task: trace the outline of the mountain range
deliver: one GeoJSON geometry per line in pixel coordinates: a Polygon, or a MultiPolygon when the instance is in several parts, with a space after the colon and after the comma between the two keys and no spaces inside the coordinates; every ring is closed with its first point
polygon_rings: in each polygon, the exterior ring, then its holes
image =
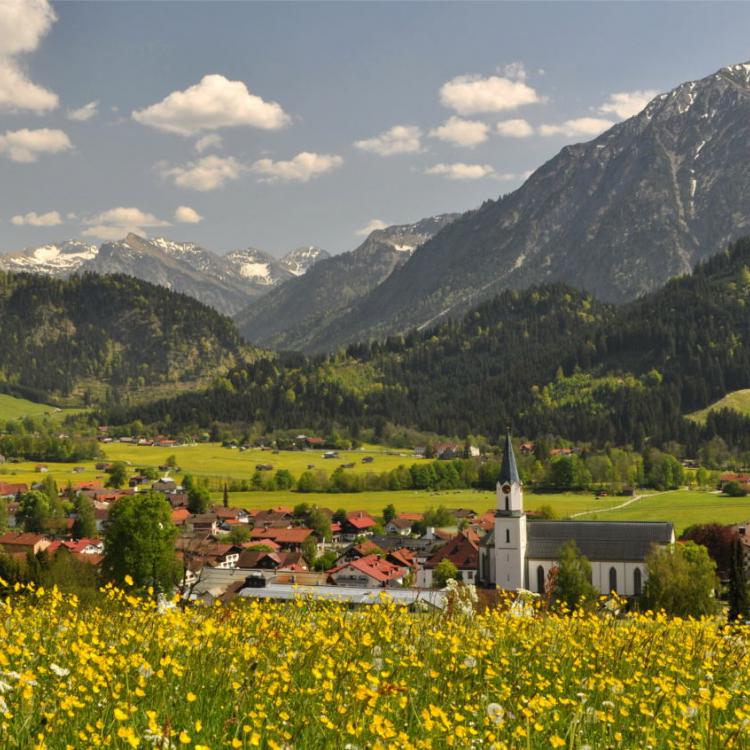
{"type": "MultiPolygon", "coordinates": [[[[425,327],[447,316],[460,316],[467,309],[505,289],[523,289],[540,282],[563,282],[615,303],[626,302],[660,287],[669,279],[689,272],[696,262],[724,249],[728,243],[750,230],[750,62],[726,67],[701,80],[682,84],[670,92],[656,97],[638,114],[614,126],[590,142],[567,146],[533,173],[521,187],[455,219],[416,250],[410,258],[368,293],[327,323],[324,334],[305,346],[309,350],[332,350],[344,343],[382,337],[415,327],[425,327]]],[[[247,336],[254,333],[241,317],[240,322],[247,336]]]]}
{"type": "Polygon", "coordinates": [[[425,329],[447,318],[457,318],[476,305],[507,289],[524,289],[539,283],[564,283],[610,303],[622,304],[648,294],[750,231],[750,62],[726,67],[698,81],[687,82],[653,99],[642,111],[587,142],[567,146],[537,170],[518,189],[461,215],[449,214],[375,231],[355,250],[332,257],[317,248],[300,248],[279,261],[253,247],[218,256],[194,244],[131,236],[96,247],[76,240],[0,257],[0,269],[37,271],[66,276],[74,272],[127,273],[193,296],[235,318],[245,339],[282,350],[330,351],[352,342],[383,338],[415,328],[425,329]]]}
{"type": "Polygon", "coordinates": [[[337,255],[318,262],[303,275],[279,285],[261,299],[253,302],[236,316],[238,327],[247,339],[261,345],[279,349],[326,349],[329,334],[328,327],[331,322],[349,311],[356,302],[384,281],[397,269],[405,264],[417,248],[453,221],[458,214],[446,214],[424,219],[413,224],[396,225],[373,231],[355,250],[337,255]]]}
{"type": "Polygon", "coordinates": [[[244,308],[252,299],[262,296],[275,286],[305,273],[319,260],[330,257],[326,251],[312,246],[295,249],[279,260],[257,248],[235,250],[221,256],[191,242],[177,242],[160,237],[147,239],[131,233],[122,240],[98,245],[75,240],[46,245],[0,256],[0,269],[16,272],[34,272],[56,277],[67,277],[75,273],[125,274],[187,294],[225,314],[232,314],[244,308]]]}

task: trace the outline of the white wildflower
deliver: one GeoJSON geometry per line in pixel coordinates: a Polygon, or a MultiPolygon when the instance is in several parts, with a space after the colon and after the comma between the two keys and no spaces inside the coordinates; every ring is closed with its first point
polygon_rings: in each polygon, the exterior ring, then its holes
{"type": "Polygon", "coordinates": [[[505,711],[501,705],[497,703],[489,703],[486,709],[487,714],[490,719],[494,724],[499,725],[503,723],[505,715],[505,711]]]}
{"type": "Polygon", "coordinates": [[[70,675],[70,670],[66,668],[60,666],[55,663],[50,663],[50,669],[56,676],[60,677],[64,677],[70,675]]]}
{"type": "Polygon", "coordinates": [[[476,659],[472,656],[467,656],[464,660],[463,665],[468,668],[472,669],[476,667],[477,663],[476,659]]]}

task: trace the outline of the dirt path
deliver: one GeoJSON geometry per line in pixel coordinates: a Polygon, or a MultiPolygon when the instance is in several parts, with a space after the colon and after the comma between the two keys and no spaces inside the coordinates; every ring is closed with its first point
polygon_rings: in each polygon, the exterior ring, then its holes
{"type": "Polygon", "coordinates": [[[583,516],[612,511],[621,509],[629,506],[641,499],[657,496],[663,494],[667,494],[664,492],[655,492],[657,493],[642,494],[636,495],[625,501],[617,505],[586,511],[579,512],[571,515],[570,518],[575,518],[583,516]]]}

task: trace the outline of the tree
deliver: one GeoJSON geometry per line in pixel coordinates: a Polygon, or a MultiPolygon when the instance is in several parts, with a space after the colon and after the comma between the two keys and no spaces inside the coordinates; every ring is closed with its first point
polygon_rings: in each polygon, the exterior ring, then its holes
{"type": "Polygon", "coordinates": [[[743,497],[747,495],[747,492],[737,480],[731,480],[733,481],[726,482],[723,486],[723,493],[731,497],[743,497]]]}
{"type": "Polygon", "coordinates": [[[223,491],[223,505],[224,509],[229,507],[229,503],[228,488],[226,481],[224,484],[223,491]]]}
{"type": "Polygon", "coordinates": [[[386,525],[392,520],[396,517],[396,509],[394,505],[390,502],[383,510],[383,520],[386,525]]]}
{"type": "Polygon", "coordinates": [[[321,572],[326,571],[333,567],[338,557],[337,553],[333,550],[329,550],[322,555],[316,558],[313,565],[313,569],[321,572]]]}
{"type": "Polygon", "coordinates": [[[118,489],[124,486],[127,481],[127,465],[123,462],[115,462],[108,471],[109,477],[106,483],[106,487],[118,489]]]}
{"type": "Polygon", "coordinates": [[[206,513],[209,508],[211,500],[209,491],[203,484],[199,485],[194,483],[191,487],[188,493],[188,502],[187,506],[191,513],[196,514],[206,513]]]}
{"type": "Polygon", "coordinates": [[[569,610],[573,610],[597,598],[597,592],[591,582],[592,572],[590,562],[580,551],[574,540],[570,540],[563,545],[560,551],[560,557],[555,578],[555,587],[551,597],[556,605],[565,605],[569,610]]]}
{"type": "Polygon", "coordinates": [[[286,469],[279,469],[275,474],[273,480],[273,488],[276,490],[291,490],[295,484],[295,480],[292,474],[286,469]]]}
{"type": "Polygon", "coordinates": [[[177,459],[175,455],[169,455],[165,461],[165,465],[171,469],[175,469],[177,466],[177,459]]]}
{"type": "Polygon", "coordinates": [[[239,524],[233,526],[225,538],[230,543],[239,546],[246,542],[250,538],[251,534],[250,527],[246,524],[239,524]]]}
{"type": "Polygon", "coordinates": [[[0,498],[0,531],[4,531],[7,529],[8,515],[8,509],[7,502],[5,498],[0,498]]]}
{"type": "Polygon", "coordinates": [[[709,554],[716,564],[718,574],[723,578],[728,577],[731,569],[734,543],[738,536],[737,532],[730,526],[725,526],[718,524],[698,524],[687,528],[681,536],[681,540],[690,540],[707,548],[709,554]]]}
{"type": "Polygon", "coordinates": [[[644,604],[653,610],[664,610],[669,614],[682,617],[707,615],[715,613],[719,605],[714,594],[718,581],[716,574],[716,564],[710,557],[706,547],[689,542],[654,549],[647,557],[646,562],[648,576],[644,589],[644,604]]]}
{"type": "Polygon", "coordinates": [[[152,491],[123,497],[110,510],[109,519],[110,523],[105,536],[105,547],[102,568],[105,579],[121,584],[129,575],[138,587],[153,586],[156,590],[169,591],[175,585],[178,573],[174,542],[177,535],[177,528],[172,522],[170,505],[164,496],[152,491]]]}
{"type": "Polygon", "coordinates": [[[317,554],[317,542],[312,534],[303,542],[301,551],[310,568],[314,567],[317,554]]]}
{"type": "Polygon", "coordinates": [[[331,522],[328,515],[316,506],[310,509],[306,519],[307,526],[312,529],[317,537],[321,539],[331,539],[331,522]]]}
{"type": "Polygon", "coordinates": [[[95,509],[91,500],[84,495],[80,494],[74,499],[74,505],[75,519],[72,528],[72,534],[75,539],[91,538],[96,536],[96,526],[95,509]]]}
{"type": "Polygon", "coordinates": [[[750,615],[750,607],[744,563],[744,552],[742,543],[738,537],[734,542],[732,548],[732,555],[729,584],[729,607],[728,618],[730,622],[747,620],[750,615]]]}
{"type": "Polygon", "coordinates": [[[438,563],[433,572],[433,583],[434,587],[442,589],[447,585],[447,581],[453,579],[458,579],[459,576],[457,567],[454,563],[447,559],[443,559],[438,563]]]}
{"type": "Polygon", "coordinates": [[[38,533],[55,533],[61,530],[65,523],[62,507],[58,498],[51,498],[45,493],[37,490],[33,490],[21,495],[18,514],[20,521],[26,531],[38,533]]]}

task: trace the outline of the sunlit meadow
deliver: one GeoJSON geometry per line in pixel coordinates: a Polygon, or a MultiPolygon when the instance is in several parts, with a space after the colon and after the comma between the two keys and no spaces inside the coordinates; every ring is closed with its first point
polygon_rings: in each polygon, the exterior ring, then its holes
{"type": "Polygon", "coordinates": [[[326,749],[379,748],[750,748],[750,662],[747,627],[730,628],[716,620],[685,621],[650,615],[619,617],[607,613],[566,616],[521,613],[501,607],[474,614],[470,608],[452,607],[445,613],[410,613],[394,606],[384,595],[382,604],[356,610],[304,600],[282,604],[246,601],[213,607],[170,608],[109,587],[98,606],[85,608],[61,592],[18,589],[0,605],[0,712],[3,748],[88,748],[101,747],[326,749]]]}

